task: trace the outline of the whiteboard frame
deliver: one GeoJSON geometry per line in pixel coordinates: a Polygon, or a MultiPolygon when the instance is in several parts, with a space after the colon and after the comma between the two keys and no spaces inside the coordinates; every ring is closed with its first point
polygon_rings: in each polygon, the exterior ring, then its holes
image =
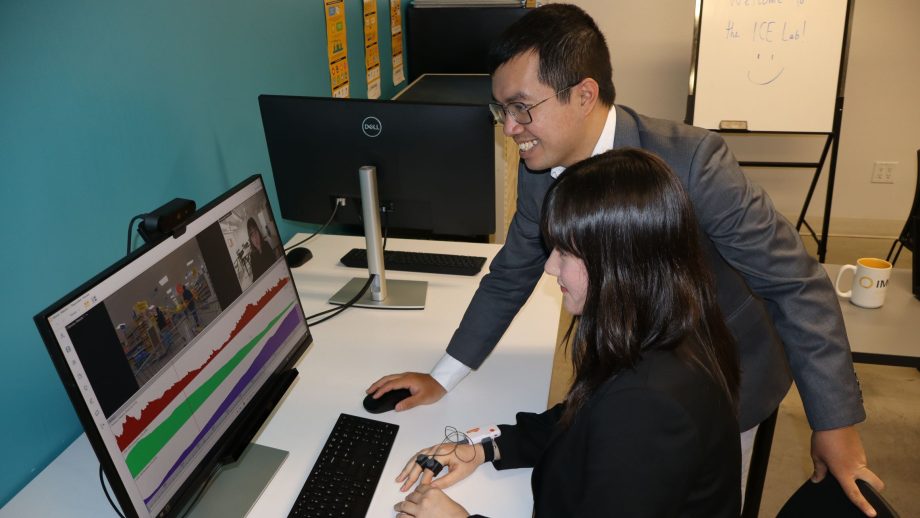
{"type": "MultiPolygon", "coordinates": [[[[696,109],[696,92],[702,26],[703,0],[696,0],[693,48],[691,60],[689,79],[689,90],[686,109],[685,124],[694,125],[694,116],[696,109]]],[[[852,25],[852,16],[855,0],[846,0],[846,10],[841,41],[840,61],[838,69],[836,92],[835,111],[841,108],[844,94],[849,53],[849,44],[852,25]]],[[[733,130],[720,130],[716,128],[704,128],[716,131],[775,134],[821,134],[825,135],[832,134],[839,140],[839,131],[840,113],[834,113],[832,117],[832,127],[825,131],[803,131],[794,129],[761,131],[733,130]]]]}

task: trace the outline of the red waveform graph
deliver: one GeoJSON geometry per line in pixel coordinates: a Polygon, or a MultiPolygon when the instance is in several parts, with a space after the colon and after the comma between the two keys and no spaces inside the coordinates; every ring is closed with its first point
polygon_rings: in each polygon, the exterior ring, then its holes
{"type": "Polygon", "coordinates": [[[150,424],[225,348],[288,282],[290,278],[284,277],[264,294],[253,304],[247,304],[241,316],[225,342],[211,353],[208,358],[200,367],[187,373],[176,383],[170,387],[158,398],[150,401],[142,410],[138,419],[128,414],[125,418],[121,435],[116,435],[117,444],[121,451],[125,450],[150,424]]]}

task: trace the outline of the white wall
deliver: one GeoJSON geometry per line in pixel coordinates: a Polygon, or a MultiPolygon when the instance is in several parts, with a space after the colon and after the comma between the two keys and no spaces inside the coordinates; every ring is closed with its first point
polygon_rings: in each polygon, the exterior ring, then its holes
{"type": "MultiPolygon", "coordinates": [[[[831,234],[895,235],[900,231],[913,199],[917,170],[916,151],[920,146],[920,33],[915,26],[920,17],[920,3],[915,0],[854,0],[843,122],[832,211],[831,234]],[[894,184],[873,184],[869,182],[874,161],[898,161],[894,184]]],[[[594,16],[610,45],[618,101],[648,115],[684,120],[692,49],[695,0],[569,0],[594,16]]],[[[824,139],[776,137],[763,138],[732,138],[728,141],[740,160],[778,160],[817,161],[824,139]]],[[[766,188],[779,210],[794,220],[798,215],[811,179],[811,171],[784,169],[778,170],[750,169],[747,175],[766,188]]],[[[809,211],[809,223],[819,229],[824,206],[826,170],[809,211]]]]}

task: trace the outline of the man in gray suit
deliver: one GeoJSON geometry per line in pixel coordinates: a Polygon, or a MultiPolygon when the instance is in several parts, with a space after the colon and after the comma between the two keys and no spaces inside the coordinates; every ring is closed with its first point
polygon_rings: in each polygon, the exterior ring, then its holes
{"type": "Polygon", "coordinates": [[[503,249],[497,254],[448,346],[447,353],[429,374],[409,372],[382,377],[367,390],[378,396],[390,390],[407,387],[413,395],[397,405],[397,411],[435,402],[484,361],[535,287],[549,253],[543,247],[538,226],[544,195],[557,176],[574,163],[612,148],[639,147],[661,156],[678,176],[689,193],[705,237],[704,244],[717,287],[720,306],[739,346],[742,375],[740,424],[743,444],[751,444],[755,428],[777,408],[795,379],[812,429],[812,453],[817,481],[829,470],[863,512],[874,515],[854,482],[858,477],[881,489],[882,482],[869,468],[856,424],[866,419],[839,306],[823,268],[808,255],[792,226],[778,214],[761,188],[748,182],[722,138],[712,132],[669,121],[649,118],[614,104],[615,93],[607,44],[591,17],[572,5],[550,4],[533,11],[509,28],[492,50],[493,114],[518,144],[522,161],[518,178],[518,205],[503,249]]]}

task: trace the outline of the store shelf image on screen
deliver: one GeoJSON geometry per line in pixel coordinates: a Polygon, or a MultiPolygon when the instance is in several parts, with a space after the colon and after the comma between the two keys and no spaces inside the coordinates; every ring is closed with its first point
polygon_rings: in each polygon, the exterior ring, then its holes
{"type": "Polygon", "coordinates": [[[143,386],[181,351],[218,316],[221,310],[205,265],[196,241],[190,241],[175,251],[149,271],[145,272],[127,286],[105,299],[104,304],[115,328],[126,358],[139,387],[143,386]]]}

